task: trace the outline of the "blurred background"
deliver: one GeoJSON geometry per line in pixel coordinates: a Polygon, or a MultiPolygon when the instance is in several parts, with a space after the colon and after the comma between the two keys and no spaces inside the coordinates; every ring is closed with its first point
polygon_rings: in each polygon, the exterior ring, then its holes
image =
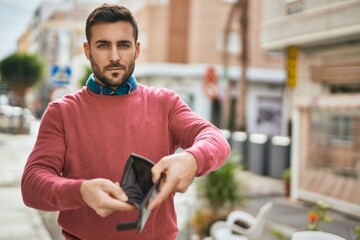
{"type": "MultiPolygon", "coordinates": [[[[222,130],[232,147],[231,161],[242,168],[241,172],[273,180],[290,183],[290,200],[316,203],[320,198],[331,204],[331,209],[349,216],[360,216],[360,4],[358,0],[136,0],[114,0],[109,2],[122,4],[132,10],[138,22],[141,51],[136,63],[135,76],[140,83],[157,87],[165,87],[175,90],[195,112],[207,119],[222,130]]],[[[91,70],[83,52],[85,20],[90,12],[104,1],[62,0],[0,0],[0,133],[3,140],[0,145],[6,146],[6,136],[16,142],[26,134],[36,137],[36,127],[48,103],[83,86],[91,70]],[[11,134],[22,134],[17,138],[11,134]]],[[[6,166],[7,156],[1,155],[1,162],[6,166]]],[[[19,162],[21,170],[27,157],[19,162]]],[[[16,179],[21,171],[13,170],[16,179]]]]}

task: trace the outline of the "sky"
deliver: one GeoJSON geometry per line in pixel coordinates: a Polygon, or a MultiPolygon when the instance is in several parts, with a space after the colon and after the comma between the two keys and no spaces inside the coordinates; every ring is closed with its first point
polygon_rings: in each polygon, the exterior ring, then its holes
{"type": "MultiPolygon", "coordinates": [[[[17,50],[17,42],[21,35],[26,29],[30,20],[31,20],[33,13],[36,8],[43,0],[0,0],[0,61],[5,57],[17,50]]],[[[50,1],[59,2],[62,0],[51,0],[50,1]]],[[[102,2],[104,1],[93,0],[91,1],[98,2],[102,2]]],[[[113,2],[113,0],[109,0],[108,2],[113,2]]]]}
{"type": "MultiPolygon", "coordinates": [[[[32,16],[33,12],[38,5],[42,0],[0,0],[0,60],[12,53],[16,51],[17,41],[21,35],[25,30],[32,16]]],[[[53,1],[59,1],[55,0],[53,1]]]]}

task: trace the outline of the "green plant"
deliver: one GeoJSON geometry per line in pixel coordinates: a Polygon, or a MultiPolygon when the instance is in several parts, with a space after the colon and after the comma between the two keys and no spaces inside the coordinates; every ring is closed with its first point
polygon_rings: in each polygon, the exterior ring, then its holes
{"type": "Polygon", "coordinates": [[[312,209],[309,213],[308,216],[309,222],[306,227],[306,230],[315,231],[319,231],[319,226],[321,222],[331,222],[332,220],[332,218],[331,217],[327,215],[328,207],[329,209],[329,204],[328,204],[323,201],[318,201],[317,203],[312,209]]]}
{"type": "Polygon", "coordinates": [[[80,88],[84,86],[85,86],[90,74],[92,73],[92,71],[91,67],[87,66],[84,69],[84,73],[81,78],[80,80],[79,78],[79,86],[80,88]]]}
{"type": "Polygon", "coordinates": [[[285,170],[284,168],[283,175],[283,180],[286,181],[290,181],[291,179],[291,169],[290,168],[286,168],[285,170]]]}
{"type": "Polygon", "coordinates": [[[290,168],[286,168],[285,170],[284,168],[283,174],[284,188],[284,192],[286,197],[290,197],[291,189],[291,170],[290,168]]]}
{"type": "Polygon", "coordinates": [[[274,228],[271,233],[272,233],[273,236],[280,240],[287,240],[287,239],[283,234],[281,231],[282,230],[278,228],[274,228]]]}
{"type": "MultiPolygon", "coordinates": [[[[310,231],[319,231],[320,223],[323,222],[329,222],[333,221],[331,217],[327,215],[327,212],[329,208],[329,204],[323,201],[318,201],[316,205],[309,211],[308,216],[309,222],[305,227],[304,229],[310,231]]],[[[279,228],[273,228],[271,232],[273,236],[280,240],[285,240],[287,239],[283,234],[279,228]]],[[[354,233],[358,234],[358,238],[355,240],[360,240],[360,226],[354,233]]]]}
{"type": "Polygon", "coordinates": [[[236,163],[232,162],[229,158],[224,165],[220,168],[202,179],[199,183],[198,188],[200,197],[204,198],[211,209],[215,211],[232,209],[237,206],[243,204],[245,200],[241,183],[236,177],[236,171],[241,169],[236,163]]]}
{"type": "Polygon", "coordinates": [[[210,226],[216,221],[225,219],[229,212],[235,208],[244,204],[246,199],[241,182],[236,176],[237,174],[242,168],[232,160],[232,155],[221,168],[200,179],[197,183],[198,193],[199,191],[199,197],[203,200],[205,205],[202,205],[200,209],[197,210],[191,221],[191,225],[195,233],[197,233],[200,237],[208,235],[210,226]]]}
{"type": "Polygon", "coordinates": [[[356,239],[356,240],[360,240],[360,226],[356,227],[354,233],[355,231],[356,239]]]}
{"type": "MultiPolygon", "coordinates": [[[[35,85],[43,79],[45,75],[45,64],[39,56],[35,54],[16,52],[4,58],[0,63],[0,68],[1,80],[6,83],[15,94],[17,96],[18,104],[21,108],[26,108],[26,103],[25,98],[29,88],[35,85]]],[[[18,126],[17,133],[26,133],[26,130],[24,126],[24,119],[25,118],[21,117],[18,126]]],[[[21,113],[24,114],[24,111],[21,113]]]]}

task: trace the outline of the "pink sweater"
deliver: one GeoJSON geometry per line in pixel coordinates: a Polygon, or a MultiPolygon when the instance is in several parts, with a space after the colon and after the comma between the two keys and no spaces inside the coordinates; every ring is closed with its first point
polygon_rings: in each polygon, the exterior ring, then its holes
{"type": "Polygon", "coordinates": [[[221,166],[227,158],[230,151],[229,145],[219,130],[210,123],[192,112],[188,106],[173,92],[165,89],[150,88],[139,84],[136,90],[127,95],[117,96],[107,96],[95,94],[85,87],[77,92],[50,103],[43,117],[40,127],[37,141],[25,167],[21,183],[23,199],[27,206],[46,211],[59,211],[58,222],[66,239],[124,239],[128,240],[139,239],[143,240],[150,239],[174,240],[178,232],[172,194],[159,206],[153,210],[149,219],[141,234],[133,230],[119,232],[114,229],[118,223],[134,219],[134,212],[118,212],[104,218],[99,216],[83,202],[80,192],[80,185],[84,179],[106,178],[116,182],[120,181],[125,163],[130,153],[135,153],[157,162],[164,156],[174,153],[179,147],[193,154],[197,160],[199,168],[197,176],[205,175],[221,166]]]}

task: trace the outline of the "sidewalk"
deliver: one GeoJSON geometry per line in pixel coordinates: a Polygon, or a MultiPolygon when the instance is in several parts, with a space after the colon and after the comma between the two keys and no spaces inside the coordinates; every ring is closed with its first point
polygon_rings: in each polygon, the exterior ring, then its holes
{"type": "Polygon", "coordinates": [[[6,135],[0,133],[0,213],[0,240],[50,240],[52,239],[44,225],[38,211],[27,207],[23,204],[20,187],[20,181],[22,172],[27,156],[30,152],[34,141],[34,135],[6,135]]]}

